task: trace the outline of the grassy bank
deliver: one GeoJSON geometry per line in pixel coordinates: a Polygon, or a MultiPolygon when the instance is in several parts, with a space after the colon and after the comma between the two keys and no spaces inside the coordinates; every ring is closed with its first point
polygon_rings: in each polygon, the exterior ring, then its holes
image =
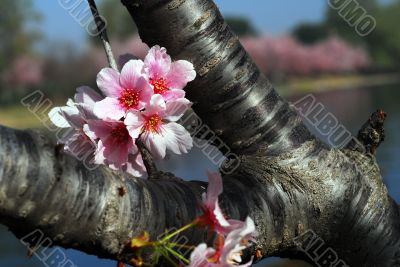
{"type": "Polygon", "coordinates": [[[282,95],[288,96],[292,95],[319,92],[341,90],[346,90],[360,88],[367,88],[393,84],[400,84],[400,74],[385,74],[365,75],[355,74],[353,75],[327,75],[314,78],[298,78],[292,79],[285,83],[279,84],[276,87],[282,95]]]}

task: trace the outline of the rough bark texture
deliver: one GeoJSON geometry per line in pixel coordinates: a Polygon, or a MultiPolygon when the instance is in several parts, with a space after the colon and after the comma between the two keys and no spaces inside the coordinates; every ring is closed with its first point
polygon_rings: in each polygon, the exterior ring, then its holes
{"type": "MultiPolygon", "coordinates": [[[[224,190],[222,202],[225,211],[230,217],[240,219],[250,216],[255,220],[259,234],[257,246],[250,249],[248,256],[258,249],[264,257],[277,256],[307,259],[295,242],[296,238],[311,230],[336,252],[339,258],[351,266],[400,266],[400,217],[398,205],[389,197],[373,155],[360,152],[355,149],[331,149],[313,137],[287,102],[280,98],[271,85],[255,66],[225,23],[212,0],[123,0],[138,26],[141,37],[148,44],[165,46],[175,59],[190,59],[194,64],[199,76],[188,87],[188,98],[195,102],[194,109],[203,120],[240,158],[240,165],[232,174],[224,176],[224,190]]],[[[19,237],[37,228],[41,229],[60,246],[75,248],[100,257],[116,259],[128,238],[140,235],[146,229],[154,238],[168,228],[182,226],[199,215],[198,202],[207,185],[200,182],[186,182],[166,173],[160,173],[152,180],[132,179],[126,175],[103,168],[88,172],[78,161],[60,152],[53,142],[38,132],[13,130],[1,126],[0,131],[0,222],[8,226],[19,237]],[[125,186],[129,192],[120,197],[118,188],[125,186]]],[[[188,231],[184,235],[195,243],[202,239],[203,232],[188,231]]],[[[303,240],[305,247],[309,240],[303,240]]]]}

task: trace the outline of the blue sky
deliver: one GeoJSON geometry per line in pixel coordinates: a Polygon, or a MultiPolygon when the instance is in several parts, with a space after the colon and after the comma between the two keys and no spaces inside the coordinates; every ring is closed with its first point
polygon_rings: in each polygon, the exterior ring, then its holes
{"type": "MultiPolygon", "coordinates": [[[[215,0],[224,15],[239,15],[248,17],[259,31],[274,34],[279,34],[287,32],[300,22],[308,21],[309,22],[316,22],[322,20],[326,6],[326,1],[322,0],[309,0],[305,1],[293,0],[282,0],[278,1],[258,0],[215,0]]],[[[35,7],[43,16],[43,20],[39,27],[44,33],[48,41],[54,42],[57,41],[68,41],[78,45],[85,40],[87,34],[85,30],[69,15],[68,11],[64,10],[60,4],[61,0],[53,1],[34,0],[35,7]]],[[[76,0],[77,3],[82,0],[76,0]]]]}

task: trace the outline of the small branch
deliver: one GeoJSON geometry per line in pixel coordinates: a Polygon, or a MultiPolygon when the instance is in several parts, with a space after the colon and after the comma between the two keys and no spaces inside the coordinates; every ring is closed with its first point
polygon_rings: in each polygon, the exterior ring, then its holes
{"type": "Polygon", "coordinates": [[[348,148],[356,150],[360,150],[360,145],[365,149],[365,153],[375,155],[376,151],[380,144],[384,141],[385,137],[384,124],[387,114],[382,110],[378,110],[373,113],[365,124],[361,128],[358,133],[357,138],[359,142],[357,145],[355,140],[353,140],[349,143],[348,148]]]}
{"type": "Polygon", "coordinates": [[[150,153],[143,143],[138,139],[136,141],[136,145],[137,145],[141,153],[146,170],[148,174],[149,179],[150,179],[155,176],[158,172],[158,170],[156,166],[150,153]]]}
{"type": "Polygon", "coordinates": [[[97,26],[98,34],[103,44],[103,45],[110,67],[118,71],[118,67],[109,41],[106,29],[106,23],[102,16],[99,13],[98,9],[96,5],[95,0],[88,0],[89,5],[94,18],[95,22],[97,26]]]}

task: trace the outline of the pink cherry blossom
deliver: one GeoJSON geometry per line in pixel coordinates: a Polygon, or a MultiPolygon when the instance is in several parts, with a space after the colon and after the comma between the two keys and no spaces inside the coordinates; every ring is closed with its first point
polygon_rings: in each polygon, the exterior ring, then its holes
{"type": "Polygon", "coordinates": [[[97,77],[97,84],[106,97],[105,99],[95,104],[94,108],[94,112],[99,118],[107,120],[119,120],[126,115],[128,111],[143,109],[150,99],[153,94],[153,90],[146,76],[143,72],[143,62],[139,60],[129,60],[123,67],[120,73],[110,68],[105,68],[101,70],[97,77]]]}
{"type": "Polygon", "coordinates": [[[171,57],[167,54],[167,50],[158,46],[153,46],[150,50],[144,61],[144,65],[145,71],[148,75],[149,81],[153,87],[154,93],[162,95],[165,101],[169,101],[185,97],[185,92],[183,89],[187,84],[189,82],[194,80],[196,76],[196,73],[194,69],[193,64],[185,60],[179,60],[175,62],[172,62],[171,57]]]}
{"type": "Polygon", "coordinates": [[[68,131],[60,138],[59,143],[63,143],[65,151],[79,158],[86,154],[94,153],[95,147],[93,138],[85,133],[86,124],[88,120],[94,120],[98,118],[93,113],[93,107],[96,101],[103,99],[99,94],[89,87],[79,87],[73,101],[71,99],[67,101],[67,106],[53,108],[49,113],[49,117],[53,124],[61,128],[68,128],[68,131]]]}
{"type": "Polygon", "coordinates": [[[255,234],[255,226],[253,220],[248,217],[241,227],[233,230],[228,235],[224,241],[223,238],[219,238],[217,242],[217,248],[208,248],[205,243],[198,245],[191,254],[189,267],[232,267],[239,266],[244,267],[251,266],[252,260],[245,264],[241,264],[242,260],[241,255],[243,250],[248,247],[252,238],[255,234]]]}
{"type": "Polygon", "coordinates": [[[155,94],[151,99],[149,104],[144,111],[132,111],[127,114],[125,121],[128,131],[132,138],[140,138],[141,140],[153,156],[158,159],[165,158],[167,148],[176,154],[186,153],[192,148],[193,144],[191,136],[183,126],[176,123],[183,115],[186,110],[191,106],[191,102],[184,98],[179,99],[171,102],[166,103],[160,94],[155,94]]]}
{"type": "Polygon", "coordinates": [[[211,231],[215,231],[221,235],[225,235],[233,229],[238,228],[243,226],[243,222],[235,220],[227,220],[220,207],[218,197],[222,193],[223,189],[222,183],[222,179],[219,173],[208,173],[208,177],[209,185],[208,183],[207,193],[203,193],[203,203],[202,207],[204,214],[197,219],[199,224],[205,226],[209,226],[211,231]]]}
{"type": "Polygon", "coordinates": [[[125,124],[121,121],[90,120],[88,123],[87,133],[99,140],[97,144],[97,149],[95,155],[95,162],[98,164],[105,164],[115,170],[123,170],[135,176],[142,176],[145,170],[143,161],[138,149],[133,140],[129,134],[125,124]]]}

